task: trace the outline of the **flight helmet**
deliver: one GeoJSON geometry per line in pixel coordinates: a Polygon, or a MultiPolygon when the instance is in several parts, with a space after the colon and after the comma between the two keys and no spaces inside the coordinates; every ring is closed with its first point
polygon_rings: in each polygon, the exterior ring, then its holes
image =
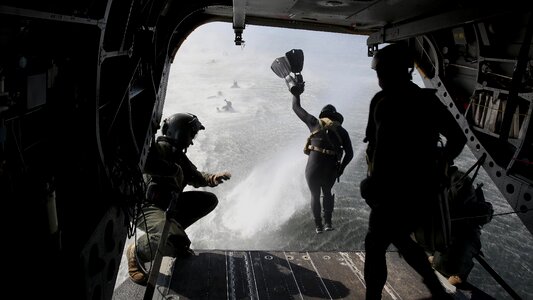
{"type": "Polygon", "coordinates": [[[326,104],[322,109],[319,115],[319,118],[328,118],[334,121],[336,121],[342,124],[342,123],[344,119],[342,115],[336,111],[336,108],[331,104],[326,104]]]}
{"type": "Polygon", "coordinates": [[[192,144],[192,140],[195,136],[200,130],[204,130],[205,128],[196,116],[190,113],[176,113],[166,118],[163,122],[162,130],[162,134],[168,138],[172,143],[174,145],[179,148],[186,148],[192,144]]]}
{"type": "Polygon", "coordinates": [[[401,43],[397,43],[388,45],[381,49],[377,51],[373,57],[371,68],[379,72],[385,70],[396,73],[406,71],[411,72],[414,67],[414,59],[412,54],[409,48],[405,44],[401,43]]]}

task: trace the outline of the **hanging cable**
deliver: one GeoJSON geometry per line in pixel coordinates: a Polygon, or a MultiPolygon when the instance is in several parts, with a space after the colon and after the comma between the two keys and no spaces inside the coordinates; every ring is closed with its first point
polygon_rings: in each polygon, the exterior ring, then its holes
{"type": "MultiPolygon", "coordinates": [[[[498,213],[492,214],[493,217],[495,217],[513,214],[525,213],[533,210],[533,208],[531,208],[529,209],[517,211],[513,211],[498,213]]],[[[455,221],[472,219],[485,218],[491,216],[489,215],[480,215],[476,216],[472,216],[456,218],[452,218],[451,221],[455,221]]]]}

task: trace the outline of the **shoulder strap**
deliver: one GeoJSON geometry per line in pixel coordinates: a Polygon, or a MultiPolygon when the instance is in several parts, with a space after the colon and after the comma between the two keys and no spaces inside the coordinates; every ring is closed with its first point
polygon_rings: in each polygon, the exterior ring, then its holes
{"type": "MultiPolygon", "coordinates": [[[[306,143],[304,147],[304,153],[309,155],[309,146],[311,143],[311,138],[319,132],[324,131],[324,137],[327,143],[331,145],[333,149],[338,150],[338,149],[343,150],[342,143],[342,139],[340,135],[337,130],[337,128],[341,124],[328,118],[322,118],[318,120],[318,128],[311,132],[307,139],[306,143]],[[327,130],[332,130],[336,135],[339,142],[339,147],[332,143],[327,133],[325,131],[327,130]]],[[[336,150],[337,154],[343,153],[336,150]]]]}
{"type": "MultiPolygon", "coordinates": [[[[332,130],[336,136],[338,140],[339,144],[338,148],[342,149],[343,141],[342,137],[340,135],[337,130],[340,125],[340,123],[332,120],[328,118],[321,118],[319,121],[320,126],[320,130],[332,130]]],[[[334,143],[332,143],[327,134],[325,134],[325,138],[328,142],[331,145],[335,148],[337,148],[334,143]]]]}

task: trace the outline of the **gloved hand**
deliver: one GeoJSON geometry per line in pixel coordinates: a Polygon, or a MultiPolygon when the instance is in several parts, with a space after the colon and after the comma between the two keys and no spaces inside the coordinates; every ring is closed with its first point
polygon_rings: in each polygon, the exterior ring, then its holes
{"type": "Polygon", "coordinates": [[[360,191],[361,197],[366,200],[365,201],[370,208],[375,208],[378,204],[376,200],[377,196],[376,194],[377,192],[375,184],[372,177],[367,177],[361,181],[360,184],[360,191]]]}
{"type": "Polygon", "coordinates": [[[224,180],[228,180],[231,178],[231,174],[228,172],[220,172],[213,175],[212,176],[210,182],[210,186],[214,187],[224,182],[224,180]]]}
{"type": "Polygon", "coordinates": [[[304,92],[305,87],[305,83],[301,74],[299,74],[295,76],[297,77],[291,77],[292,81],[290,85],[288,84],[289,89],[291,93],[295,96],[298,96],[304,92]]]}
{"type": "Polygon", "coordinates": [[[343,173],[345,168],[341,165],[339,164],[337,168],[337,177],[339,178],[343,173]]]}
{"type": "Polygon", "coordinates": [[[304,82],[300,83],[297,83],[293,86],[290,88],[290,92],[295,96],[299,96],[300,95],[304,92],[305,84],[304,82]]]}
{"type": "Polygon", "coordinates": [[[340,178],[344,171],[344,167],[340,164],[338,164],[337,169],[337,178],[336,176],[337,182],[340,182],[340,178]]]}

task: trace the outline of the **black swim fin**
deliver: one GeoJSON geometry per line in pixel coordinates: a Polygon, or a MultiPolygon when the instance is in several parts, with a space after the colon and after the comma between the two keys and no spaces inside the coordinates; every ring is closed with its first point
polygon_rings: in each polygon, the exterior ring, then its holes
{"type": "Polygon", "coordinates": [[[290,68],[292,72],[296,74],[301,72],[303,68],[304,58],[304,54],[302,50],[300,49],[293,49],[289,51],[285,53],[285,55],[290,65],[290,68]]]}
{"type": "Polygon", "coordinates": [[[279,77],[284,79],[288,76],[289,76],[291,71],[291,67],[288,60],[285,56],[277,58],[272,62],[271,68],[275,74],[279,77]]]}
{"type": "MultiPolygon", "coordinates": [[[[299,95],[303,92],[304,88],[303,76],[299,73],[295,73],[293,77],[291,74],[292,68],[286,55],[282,57],[276,58],[273,62],[271,66],[272,71],[279,77],[284,79],[290,92],[294,95],[299,95]]],[[[301,56],[303,60],[303,52],[302,52],[301,56]]],[[[303,61],[302,62],[302,68],[303,66],[303,61]]]]}

